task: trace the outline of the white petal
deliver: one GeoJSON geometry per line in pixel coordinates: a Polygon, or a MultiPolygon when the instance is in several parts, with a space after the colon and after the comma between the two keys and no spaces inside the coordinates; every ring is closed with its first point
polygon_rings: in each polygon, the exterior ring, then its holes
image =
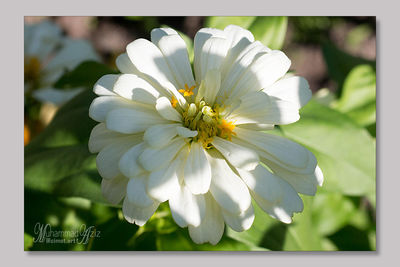
{"type": "Polygon", "coordinates": [[[281,190],[281,185],[280,178],[276,176],[270,172],[265,168],[259,164],[255,170],[251,171],[247,171],[238,169],[239,174],[248,187],[257,194],[261,195],[265,199],[272,203],[272,204],[279,203],[283,197],[281,190]]]}
{"type": "Polygon", "coordinates": [[[232,213],[237,214],[242,213],[250,207],[251,203],[251,198],[248,189],[239,176],[237,176],[229,166],[223,157],[215,151],[210,150],[208,153],[208,159],[211,165],[212,174],[212,178],[211,182],[210,191],[218,204],[226,210],[232,213]]]}
{"type": "Polygon", "coordinates": [[[146,170],[150,171],[154,171],[159,170],[168,165],[175,157],[175,156],[184,145],[186,144],[183,138],[177,138],[166,146],[158,149],[154,148],[146,148],[139,158],[140,163],[146,170]]]}
{"type": "MultiPolygon", "coordinates": [[[[170,53],[170,45],[164,40],[160,46],[160,41],[163,37],[167,36],[178,35],[176,31],[170,28],[157,28],[152,30],[151,35],[151,41],[155,44],[160,48],[164,55],[171,69],[174,67],[182,68],[182,66],[177,66],[176,64],[177,60],[173,60],[169,58],[168,53],[170,53]],[[172,60],[172,65],[170,64],[172,60]]],[[[184,86],[185,82],[189,85],[194,85],[193,74],[191,73],[191,69],[190,62],[188,61],[183,64],[187,66],[181,70],[186,78],[182,80],[182,77],[178,77],[181,75],[177,75],[176,79],[184,86]]],[[[177,43],[178,47],[181,47],[180,54],[182,54],[184,49],[187,55],[186,48],[186,44],[177,38],[182,39],[179,35],[171,38],[177,40],[171,40],[174,44],[177,43]]],[[[183,108],[182,101],[186,101],[182,96],[174,87],[172,94],[177,98],[179,103],[183,108]]],[[[169,55],[176,59],[176,55],[169,55]]],[[[180,71],[175,71],[176,75],[180,71]]],[[[185,54],[181,56],[186,57],[185,54]]],[[[180,86],[179,86],[181,88],[185,88],[180,86]]]]}
{"type": "Polygon", "coordinates": [[[250,65],[232,90],[233,92],[230,97],[226,102],[226,104],[230,104],[235,98],[240,97],[251,91],[258,91],[271,85],[284,75],[289,69],[291,62],[283,52],[277,50],[273,50],[260,56],[250,65]]]}
{"type": "Polygon", "coordinates": [[[121,172],[123,174],[127,177],[130,178],[136,177],[144,173],[145,171],[138,162],[138,158],[145,148],[145,146],[144,142],[141,142],[128,150],[122,155],[119,161],[118,165],[121,172]]]}
{"type": "Polygon", "coordinates": [[[102,193],[105,199],[109,201],[111,204],[115,205],[119,204],[121,200],[122,200],[126,193],[126,188],[128,181],[128,179],[122,175],[119,175],[112,179],[102,179],[101,185],[102,193]]]}
{"type": "Polygon", "coordinates": [[[145,179],[147,178],[144,176],[138,176],[140,177],[131,178],[128,183],[127,187],[127,191],[126,195],[129,201],[130,202],[139,207],[147,207],[152,205],[153,204],[153,200],[147,195],[146,188],[145,179]]]}
{"type": "Polygon", "coordinates": [[[271,105],[271,97],[269,97],[266,93],[260,92],[251,92],[247,94],[240,98],[239,106],[231,112],[230,118],[243,117],[247,117],[256,116],[260,113],[264,113],[263,111],[269,106],[271,105]]]}
{"type": "Polygon", "coordinates": [[[177,82],[179,88],[185,88],[185,83],[189,86],[195,85],[195,84],[189,59],[186,44],[182,38],[177,34],[171,34],[173,35],[168,35],[161,38],[158,43],[158,46],[165,58],[169,67],[177,82]]]}
{"type": "Polygon", "coordinates": [[[193,131],[185,127],[179,126],[177,126],[176,129],[179,136],[184,137],[193,137],[197,136],[198,132],[197,131],[193,131]]]}
{"type": "Polygon", "coordinates": [[[172,216],[177,224],[181,227],[192,226],[199,226],[205,215],[205,200],[203,195],[193,195],[190,191],[186,186],[181,186],[183,187],[179,187],[179,192],[170,197],[169,204],[172,216]]]}
{"type": "Polygon", "coordinates": [[[137,206],[129,201],[127,197],[125,197],[122,208],[123,213],[126,220],[131,223],[134,223],[139,226],[142,226],[147,222],[157,209],[159,205],[159,202],[155,201],[154,200],[153,204],[145,208],[137,206]]]}
{"type": "Polygon", "coordinates": [[[158,171],[152,172],[149,177],[147,185],[147,191],[150,196],[158,201],[163,202],[179,194],[180,194],[180,187],[179,180],[177,174],[179,170],[177,169],[181,167],[181,157],[178,156],[170,165],[158,171]]]}
{"type": "Polygon", "coordinates": [[[268,123],[273,124],[284,125],[293,123],[299,120],[300,118],[298,107],[291,102],[286,101],[275,98],[274,97],[271,101],[269,106],[264,109],[262,113],[264,114],[264,119],[256,120],[268,125],[268,123]]]}
{"type": "MultiPolygon", "coordinates": [[[[312,164],[314,167],[314,171],[311,171],[311,173],[300,173],[289,170],[278,165],[272,162],[268,162],[268,166],[273,170],[275,174],[283,179],[289,183],[297,192],[308,195],[315,195],[317,190],[317,186],[322,184],[323,179],[323,175],[319,167],[314,165],[314,163],[312,160],[312,164]]],[[[309,152],[312,156],[311,152],[309,152]]]]}
{"type": "Polygon", "coordinates": [[[194,38],[194,66],[197,84],[200,84],[202,76],[201,73],[201,64],[200,66],[202,50],[204,45],[207,40],[214,36],[215,37],[224,37],[227,35],[221,30],[209,28],[201,28],[196,34],[194,38]]]}
{"type": "Polygon", "coordinates": [[[259,163],[259,159],[258,154],[254,151],[248,148],[239,145],[227,140],[223,139],[219,137],[214,137],[212,143],[215,147],[233,166],[244,169],[249,170],[253,170],[259,163]]]}
{"type": "Polygon", "coordinates": [[[225,221],[232,229],[238,232],[241,232],[249,229],[253,223],[255,217],[254,212],[253,206],[251,204],[250,207],[245,211],[239,214],[233,214],[229,212],[222,209],[222,214],[225,221]]]}
{"type": "Polygon", "coordinates": [[[201,75],[200,79],[203,80],[209,70],[218,69],[222,66],[223,61],[227,54],[229,47],[229,42],[227,39],[219,37],[212,37],[205,42],[201,52],[200,65],[200,71],[201,75]]]}
{"type": "Polygon", "coordinates": [[[102,96],[95,98],[92,102],[89,108],[89,115],[92,119],[97,121],[100,122],[105,122],[106,118],[106,116],[111,110],[123,108],[134,108],[135,104],[131,101],[129,101],[118,96],[102,96]]]}
{"type": "Polygon", "coordinates": [[[224,32],[226,33],[227,39],[231,41],[230,45],[231,49],[233,49],[241,42],[245,40],[247,44],[251,44],[249,43],[254,42],[254,38],[253,34],[249,31],[243,28],[236,25],[229,25],[224,28],[224,32]]]}
{"type": "Polygon", "coordinates": [[[300,117],[298,107],[292,103],[269,96],[266,93],[258,91],[260,92],[253,92],[249,93],[240,99],[241,101],[240,106],[232,112],[233,113],[229,116],[229,120],[234,120],[236,125],[251,123],[264,124],[288,124],[297,121],[300,117]]]}
{"type": "Polygon", "coordinates": [[[137,39],[129,44],[126,49],[129,57],[133,65],[142,73],[148,78],[161,84],[168,82],[172,82],[176,88],[178,85],[175,80],[162,53],[156,45],[149,41],[144,39],[137,39]]]}
{"type": "Polygon", "coordinates": [[[98,171],[101,176],[106,179],[111,179],[115,177],[120,174],[119,166],[119,161],[123,154],[129,149],[133,146],[137,144],[139,140],[121,139],[123,140],[116,140],[112,143],[103,148],[99,153],[96,158],[96,163],[98,171]]]}
{"type": "Polygon", "coordinates": [[[212,70],[208,70],[203,81],[204,81],[204,85],[203,85],[205,89],[204,94],[204,100],[211,106],[215,103],[215,99],[220,89],[221,79],[221,75],[219,70],[217,69],[210,69],[212,70]]]}
{"type": "Polygon", "coordinates": [[[259,154],[259,155],[268,159],[278,164],[291,167],[299,170],[304,169],[308,166],[309,158],[309,153],[307,149],[300,145],[294,142],[282,137],[274,135],[256,131],[254,131],[238,127],[234,129],[237,134],[237,137],[253,145],[259,149],[263,153],[259,154]]]}
{"type": "Polygon", "coordinates": [[[211,176],[211,167],[209,163],[202,145],[197,142],[192,142],[190,147],[190,151],[186,161],[184,172],[184,179],[185,183],[189,189],[193,194],[203,194],[207,192],[210,188],[211,176]]]}
{"type": "Polygon", "coordinates": [[[132,63],[127,53],[123,53],[118,56],[116,60],[116,65],[118,69],[121,73],[130,74],[136,73],[138,72],[137,70],[132,63]]]}
{"type": "Polygon", "coordinates": [[[159,148],[163,147],[169,143],[177,134],[177,124],[158,124],[160,125],[155,125],[150,127],[145,131],[143,139],[147,143],[149,147],[155,148],[159,148]]]}
{"type": "Polygon", "coordinates": [[[174,29],[170,28],[156,28],[151,31],[151,40],[154,44],[158,46],[158,44],[161,38],[165,36],[171,35],[178,34],[174,29]]]}
{"type": "Polygon", "coordinates": [[[266,124],[251,123],[247,124],[237,125],[238,127],[251,130],[258,131],[263,131],[270,130],[274,129],[274,125],[272,124],[266,124]]]}
{"type": "Polygon", "coordinates": [[[315,173],[316,178],[319,186],[322,186],[323,184],[324,179],[322,171],[319,166],[316,166],[315,173]]]}
{"type": "Polygon", "coordinates": [[[252,195],[255,200],[263,210],[271,215],[272,217],[277,218],[283,222],[290,223],[294,212],[301,212],[303,209],[303,204],[301,199],[293,188],[287,182],[271,173],[263,167],[260,164],[256,169],[250,172],[238,169],[239,173],[250,189],[252,195]]]}
{"type": "Polygon", "coordinates": [[[113,91],[113,87],[115,83],[120,75],[112,74],[108,74],[103,76],[95,83],[95,84],[93,88],[94,93],[98,95],[115,95],[115,93],[113,91]]]}
{"type": "Polygon", "coordinates": [[[180,122],[182,121],[182,117],[180,113],[174,108],[173,108],[169,99],[165,97],[161,97],[157,99],[157,101],[156,108],[159,114],[164,118],[168,120],[180,122]]]}
{"type": "Polygon", "coordinates": [[[226,38],[230,41],[230,48],[227,56],[225,60],[222,68],[224,72],[222,77],[225,77],[226,73],[231,67],[234,63],[234,62],[242,51],[249,45],[254,41],[254,37],[251,32],[238,26],[234,25],[229,25],[223,30],[226,34],[226,38]]]}
{"type": "Polygon", "coordinates": [[[113,143],[115,140],[123,138],[129,139],[132,136],[111,131],[106,128],[105,123],[98,123],[92,130],[89,138],[88,147],[90,152],[92,153],[96,153],[100,151],[102,149],[109,144],[113,143]]]}
{"type": "Polygon", "coordinates": [[[211,244],[216,245],[220,240],[224,232],[224,220],[222,216],[220,208],[210,194],[205,195],[206,206],[205,211],[206,209],[205,216],[200,225],[196,227],[189,225],[189,234],[193,241],[198,244],[202,244],[206,242],[210,242],[211,244]]]}
{"type": "Polygon", "coordinates": [[[106,124],[108,129],[119,132],[124,133],[137,133],[145,131],[148,128],[156,124],[168,123],[167,121],[160,116],[155,112],[137,110],[133,109],[121,108],[119,109],[114,109],[107,114],[106,119],[106,124]]]}
{"type": "Polygon", "coordinates": [[[156,99],[160,96],[160,93],[155,89],[147,82],[143,79],[133,74],[121,74],[115,83],[113,89],[114,92],[123,97],[129,100],[133,100],[139,102],[153,105],[156,103],[156,99]]]}
{"type": "Polygon", "coordinates": [[[294,76],[295,77],[284,78],[278,81],[272,85],[264,89],[264,90],[268,95],[277,97],[278,98],[292,103],[298,107],[296,108],[300,108],[306,104],[310,100],[312,95],[308,82],[302,77],[294,76]]]}
{"type": "Polygon", "coordinates": [[[220,97],[226,97],[231,95],[235,95],[236,85],[241,78],[246,72],[256,57],[258,55],[270,51],[270,50],[258,41],[257,41],[250,44],[243,49],[236,58],[235,61],[228,65],[228,63],[224,63],[224,66],[222,70],[222,80],[221,89],[218,95],[220,97]]]}

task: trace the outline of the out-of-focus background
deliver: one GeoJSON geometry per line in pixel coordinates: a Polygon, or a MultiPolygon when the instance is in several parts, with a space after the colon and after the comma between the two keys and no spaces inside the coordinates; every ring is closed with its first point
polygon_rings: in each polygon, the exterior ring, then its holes
{"type": "MultiPolygon", "coordinates": [[[[375,146],[376,124],[375,118],[376,26],[375,17],[134,17],[25,17],[25,91],[24,142],[26,146],[25,159],[25,249],[30,250],[244,250],[376,250],[375,197],[375,146]],[[149,39],[152,28],[168,26],[180,32],[189,45],[199,28],[208,27],[223,28],[230,24],[236,24],[248,29],[260,40],[272,48],[283,50],[292,61],[291,71],[307,79],[313,92],[313,101],[303,111],[301,122],[282,128],[283,135],[303,144],[315,153],[325,176],[325,186],[319,190],[315,199],[303,196],[307,210],[290,227],[255,212],[259,218],[252,230],[239,234],[228,231],[218,246],[197,246],[192,244],[185,229],[177,229],[169,215],[151,220],[143,230],[124,221],[118,208],[112,207],[95,200],[99,191],[99,178],[94,168],[90,185],[85,182],[71,183],[62,177],[56,182],[51,175],[51,167],[56,168],[55,173],[63,172],[56,163],[48,163],[45,152],[56,145],[86,145],[92,122],[79,126],[84,133],[71,130],[69,122],[79,117],[61,118],[66,111],[82,105],[80,100],[98,78],[109,71],[116,71],[115,58],[125,51],[127,44],[138,38],[149,39]],[[102,238],[94,238],[87,244],[53,244],[34,242],[36,222],[47,223],[60,230],[74,229],[82,224],[94,225],[101,230],[102,238]],[[94,191],[93,195],[72,190],[75,186],[94,191]],[[337,138],[325,135],[335,128],[337,138]],[[344,142],[343,147],[334,142],[344,142]],[[308,126],[309,132],[303,130],[308,126]],[[310,144],[309,139],[316,141],[310,144]]],[[[163,205],[159,214],[169,209],[163,205]]],[[[78,179],[74,173],[71,179],[78,179]]]]}

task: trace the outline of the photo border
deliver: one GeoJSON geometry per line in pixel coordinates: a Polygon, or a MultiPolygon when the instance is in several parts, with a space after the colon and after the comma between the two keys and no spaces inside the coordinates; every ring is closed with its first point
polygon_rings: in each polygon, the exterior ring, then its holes
{"type": "Polygon", "coordinates": [[[272,2],[248,0],[244,3],[236,3],[229,1],[203,0],[197,4],[173,0],[160,2],[149,1],[139,2],[115,0],[111,2],[86,2],[75,0],[60,2],[42,0],[25,2],[17,0],[9,3],[1,19],[5,60],[0,67],[4,78],[2,114],[3,114],[2,140],[6,148],[1,155],[2,165],[5,170],[1,197],[3,210],[1,226],[3,239],[1,243],[2,259],[7,265],[52,266],[90,265],[107,266],[124,263],[151,266],[156,264],[178,266],[213,264],[240,266],[250,262],[262,265],[281,265],[332,266],[353,264],[365,266],[376,266],[380,264],[392,265],[398,257],[397,251],[399,232],[398,193],[400,182],[398,171],[398,137],[400,130],[397,107],[397,101],[400,97],[397,80],[398,61],[396,61],[399,41],[397,14],[398,6],[393,2],[373,2],[340,0],[327,2],[314,0],[272,2]],[[228,15],[232,16],[239,15],[266,16],[271,15],[300,16],[377,16],[377,237],[377,252],[200,252],[49,252],[23,252],[24,202],[24,171],[23,156],[24,152],[22,143],[23,99],[23,16],[70,15],[110,16],[133,15],[169,16],[184,15],[228,15]]]}

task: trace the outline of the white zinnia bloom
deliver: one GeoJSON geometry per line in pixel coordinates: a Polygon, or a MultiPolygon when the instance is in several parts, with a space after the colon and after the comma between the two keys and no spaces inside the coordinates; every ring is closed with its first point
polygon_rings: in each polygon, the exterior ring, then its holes
{"type": "Polygon", "coordinates": [[[90,43],[84,40],[76,40],[67,38],[62,36],[61,29],[55,24],[46,20],[40,23],[31,25],[25,23],[24,28],[25,86],[25,92],[31,90],[34,98],[41,102],[46,102],[59,105],[67,101],[83,90],[80,88],[72,88],[68,90],[57,90],[52,87],[55,82],[59,79],[66,70],[72,70],[83,61],[90,60],[100,60],[90,43]]]}
{"type": "Polygon", "coordinates": [[[104,76],[94,85],[94,91],[98,96],[90,106],[90,117],[100,123],[92,131],[89,142],[90,152],[98,153],[97,160],[98,171],[103,178],[102,189],[105,197],[111,202],[116,204],[123,200],[122,210],[127,221],[142,226],[153,214],[161,202],[168,201],[173,218],[180,227],[188,227],[191,238],[197,243],[218,243],[224,231],[225,223],[237,232],[250,229],[254,219],[252,197],[264,211],[282,222],[290,223],[294,212],[302,212],[303,204],[298,194],[315,195],[317,185],[322,185],[323,176],[312,153],[297,143],[265,132],[277,125],[293,123],[299,119],[299,109],[312,97],[307,81],[301,77],[285,75],[291,63],[283,52],[270,49],[254,39],[252,33],[233,24],[222,30],[203,28],[194,37],[194,76],[191,68],[185,43],[175,30],[168,28],[154,29],[151,33],[151,42],[144,39],[135,40],[127,46],[126,53],[119,56],[116,63],[122,74],[104,76]]]}

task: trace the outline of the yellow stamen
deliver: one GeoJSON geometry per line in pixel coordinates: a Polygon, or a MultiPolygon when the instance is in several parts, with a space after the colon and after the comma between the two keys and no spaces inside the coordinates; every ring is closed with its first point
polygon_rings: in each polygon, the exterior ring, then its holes
{"type": "Polygon", "coordinates": [[[237,135],[233,131],[235,127],[234,122],[228,122],[224,119],[222,119],[220,125],[219,123],[218,127],[220,130],[220,137],[227,139],[230,141],[232,140],[232,135],[237,135]]]}
{"type": "Polygon", "coordinates": [[[194,84],[193,86],[189,88],[189,87],[186,83],[185,85],[185,89],[180,89],[179,92],[183,94],[185,98],[186,97],[194,95],[193,88],[194,90],[195,86],[194,84]]]}
{"type": "Polygon", "coordinates": [[[175,108],[176,108],[178,102],[176,98],[173,96],[171,97],[171,101],[170,101],[172,106],[175,108]]]}

